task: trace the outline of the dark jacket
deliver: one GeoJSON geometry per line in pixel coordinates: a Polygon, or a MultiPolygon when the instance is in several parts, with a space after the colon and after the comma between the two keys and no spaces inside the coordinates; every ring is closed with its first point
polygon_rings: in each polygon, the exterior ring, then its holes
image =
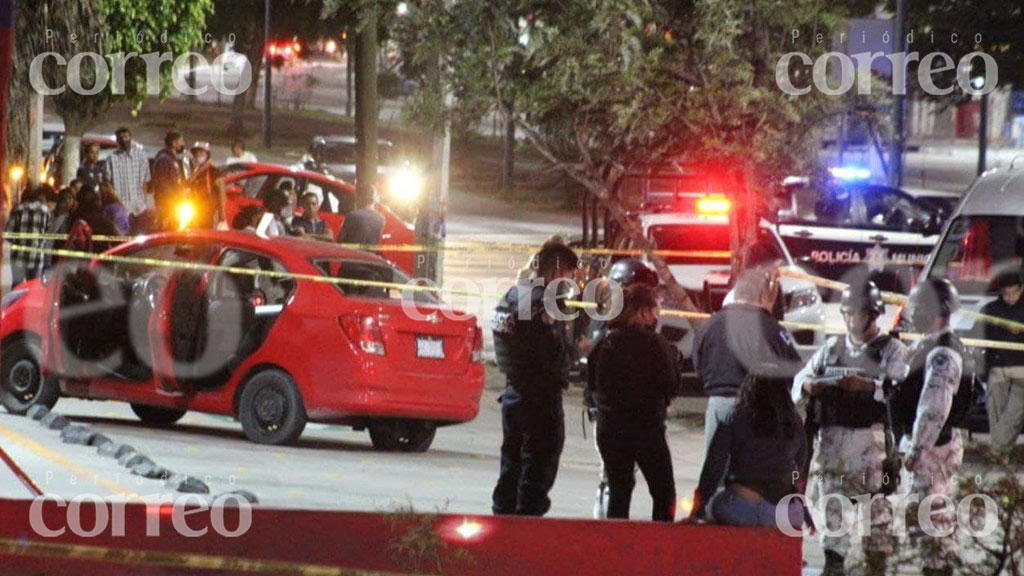
{"type": "Polygon", "coordinates": [[[750,371],[760,366],[771,365],[780,373],[774,375],[792,378],[802,367],[802,362],[790,335],[767,311],[756,305],[741,303],[734,303],[725,306],[702,324],[694,340],[692,356],[694,365],[703,382],[705,394],[712,396],[734,397],[744,379],[750,371]]]}
{"type": "MultiPolygon", "coordinates": [[[[1009,306],[1001,297],[997,298],[983,307],[981,311],[984,314],[1021,323],[1024,323],[1024,298],[1019,299],[1015,305],[1009,306]]],[[[1024,366],[1024,352],[1007,350],[989,349],[985,351],[985,366],[986,370],[997,367],[1007,367],[1024,366]]],[[[983,328],[975,331],[975,336],[986,339],[1007,342],[1019,342],[1024,340],[1024,334],[993,323],[980,321],[975,325],[983,328]]]]}
{"type": "Polygon", "coordinates": [[[544,306],[544,286],[530,286],[530,280],[522,280],[507,292],[496,308],[490,327],[494,335],[496,359],[500,370],[508,377],[508,384],[527,397],[551,398],[560,395],[562,389],[566,386],[568,369],[572,351],[565,322],[544,320],[547,316],[544,306]]]}
{"type": "Polygon", "coordinates": [[[663,422],[671,399],[679,394],[679,375],[675,351],[665,338],[653,331],[633,326],[612,328],[597,344],[588,359],[588,378],[587,389],[598,409],[599,415],[619,423],[651,422],[663,422]]]}
{"type": "Polygon", "coordinates": [[[802,474],[809,455],[807,440],[800,418],[795,415],[792,429],[788,431],[781,430],[774,436],[761,435],[755,430],[751,412],[738,408],[729,421],[720,423],[710,441],[707,456],[701,470],[697,491],[701,504],[706,506],[724,478],[725,483],[737,482],[757,491],[768,500],[774,503],[786,495],[797,491],[794,473],[802,474]]]}
{"type": "Polygon", "coordinates": [[[352,211],[344,219],[339,237],[339,242],[345,244],[352,244],[377,245],[385,223],[384,216],[369,207],[352,211]]]}
{"type": "Polygon", "coordinates": [[[184,181],[184,171],[182,161],[167,149],[161,149],[154,158],[152,169],[152,190],[155,198],[161,199],[178,194],[184,181]]]}

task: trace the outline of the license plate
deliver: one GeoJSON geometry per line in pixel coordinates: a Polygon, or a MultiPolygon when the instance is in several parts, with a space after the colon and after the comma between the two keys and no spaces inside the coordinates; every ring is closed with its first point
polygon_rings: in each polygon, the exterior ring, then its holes
{"type": "Polygon", "coordinates": [[[438,338],[426,337],[416,337],[416,353],[418,358],[435,359],[445,359],[445,354],[443,340],[438,338]]]}

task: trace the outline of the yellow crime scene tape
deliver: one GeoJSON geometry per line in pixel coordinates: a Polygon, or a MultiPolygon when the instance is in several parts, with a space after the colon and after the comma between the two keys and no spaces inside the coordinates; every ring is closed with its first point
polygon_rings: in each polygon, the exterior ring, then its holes
{"type": "MultiPolygon", "coordinates": [[[[103,254],[56,248],[33,247],[12,244],[8,247],[13,251],[37,252],[63,258],[106,261],[203,271],[216,271],[244,275],[284,279],[290,279],[359,287],[371,287],[413,292],[442,293],[458,296],[500,299],[503,295],[478,291],[454,290],[436,286],[353,279],[279,271],[268,271],[249,268],[231,267],[214,264],[103,254]]],[[[785,276],[801,279],[835,290],[846,289],[847,284],[781,268],[780,273],[785,276]]],[[[982,348],[1024,351],[1024,343],[971,339],[963,339],[965,345],[982,348]]],[[[794,329],[821,331],[830,334],[846,334],[845,327],[787,321],[782,321],[781,326],[794,329]]],[[[979,320],[1004,326],[1010,329],[1024,331],[1024,324],[962,309],[957,312],[979,320]]],[[[663,308],[660,315],[697,320],[711,318],[708,313],[663,308]]],[[[885,291],[882,296],[887,302],[904,303],[907,296],[885,291]]],[[[570,302],[569,305],[583,308],[596,306],[595,303],[570,302]]],[[[920,335],[901,334],[901,339],[910,340],[920,339],[920,335]]],[[[383,251],[391,247],[376,246],[383,251]]]]}
{"type": "MultiPolygon", "coordinates": [[[[497,251],[514,252],[533,252],[540,249],[542,245],[478,241],[469,242],[454,240],[446,240],[444,247],[415,244],[377,244],[337,243],[339,247],[375,252],[493,252],[497,251]]],[[[667,258],[704,258],[727,259],[731,257],[731,251],[695,250],[682,251],[678,250],[656,250],[649,253],[667,258]]],[[[573,251],[582,254],[625,256],[641,256],[648,253],[638,249],[580,248],[573,251]]],[[[30,233],[17,233],[11,232],[2,234],[4,238],[14,240],[28,240],[59,241],[68,239],[68,234],[30,233]]],[[[121,243],[135,240],[139,236],[92,235],[91,240],[101,242],[114,242],[121,243]]]]}
{"type": "MultiPolygon", "coordinates": [[[[241,572],[259,574],[285,574],[303,576],[400,576],[398,573],[360,570],[319,564],[220,555],[124,548],[0,538],[0,554],[35,558],[98,562],[121,565],[144,566],[154,568],[170,568],[189,571],[198,570],[241,572]]],[[[402,575],[415,575],[411,572],[401,572],[402,575]]]]}

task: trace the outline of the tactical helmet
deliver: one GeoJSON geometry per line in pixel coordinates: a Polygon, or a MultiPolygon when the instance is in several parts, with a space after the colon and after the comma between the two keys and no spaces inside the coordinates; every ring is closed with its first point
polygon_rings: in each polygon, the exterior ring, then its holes
{"type": "Polygon", "coordinates": [[[869,280],[862,283],[855,283],[848,286],[842,291],[840,310],[843,313],[869,312],[877,317],[885,313],[885,306],[881,292],[875,283],[869,280]]]}
{"type": "Polygon", "coordinates": [[[960,308],[960,301],[958,291],[950,281],[944,278],[928,278],[917,285],[911,292],[908,298],[907,305],[908,316],[912,325],[919,331],[923,331],[932,325],[937,318],[948,318],[960,308]]]}
{"type": "Polygon", "coordinates": [[[656,288],[659,284],[659,279],[657,274],[653,269],[637,258],[628,258],[619,261],[613,264],[609,272],[609,279],[613,280],[623,287],[631,285],[635,283],[641,283],[656,288]]]}

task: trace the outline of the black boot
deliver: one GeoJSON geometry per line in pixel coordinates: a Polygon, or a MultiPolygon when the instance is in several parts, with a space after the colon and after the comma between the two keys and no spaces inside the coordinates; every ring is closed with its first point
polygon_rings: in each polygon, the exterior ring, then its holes
{"type": "Polygon", "coordinates": [[[825,550],[825,565],[823,571],[821,572],[821,576],[845,576],[844,565],[845,557],[836,552],[831,550],[825,550]]]}

